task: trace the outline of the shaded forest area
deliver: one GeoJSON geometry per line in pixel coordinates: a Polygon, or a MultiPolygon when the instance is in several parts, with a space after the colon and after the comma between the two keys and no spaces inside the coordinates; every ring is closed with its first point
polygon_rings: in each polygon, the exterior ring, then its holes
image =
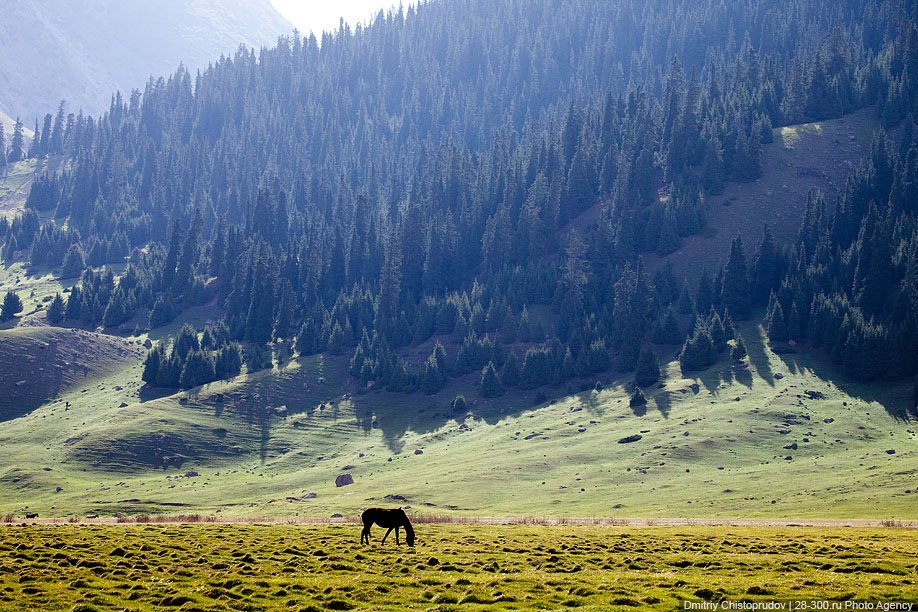
{"type": "Polygon", "coordinates": [[[576,2],[464,0],[429,3],[377,16],[371,25],[305,39],[296,34],[259,53],[244,49],[193,76],[183,69],[114,101],[102,118],[49,113],[28,148],[18,126],[4,157],[66,157],[65,170],[35,179],[24,214],[0,225],[6,259],[25,251],[32,263],[60,266],[63,277],[83,276],[67,299],[55,300],[53,323],[128,328],[165,325],[186,308],[217,300],[224,317],[200,338],[189,329],[148,355],[143,380],[162,387],[189,386],[271,364],[271,347],[293,344],[300,354],[352,353],[351,374],[366,388],[435,393],[452,376],[481,371],[483,395],[583,378],[614,368],[650,385],[660,376],[653,345],[682,345],[680,360],[685,370],[703,369],[728,349],[743,358],[732,324],[763,306],[772,341],[812,342],[857,379],[882,380],[913,376],[918,368],[918,149],[912,127],[918,112],[918,34],[914,4],[902,0],[698,2],[576,2]],[[753,181],[761,171],[759,154],[775,127],[833,118],[867,106],[875,108],[884,125],[904,135],[892,140],[878,133],[866,164],[852,176],[837,203],[812,195],[796,245],[778,245],[766,228],[757,246],[735,240],[723,266],[690,285],[665,266],[649,275],[640,254],[670,254],[710,221],[705,199],[731,181],[753,181]],[[560,228],[597,206],[597,221],[581,232],[561,233],[560,228]],[[127,259],[130,265],[120,279],[102,266],[127,259]]]}

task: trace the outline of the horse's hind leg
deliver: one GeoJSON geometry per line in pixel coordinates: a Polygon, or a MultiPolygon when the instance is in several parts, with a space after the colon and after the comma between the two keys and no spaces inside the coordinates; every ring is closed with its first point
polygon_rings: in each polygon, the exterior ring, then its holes
{"type": "MultiPolygon", "coordinates": [[[[387,537],[392,531],[393,529],[391,526],[387,531],[385,535],[383,536],[381,544],[384,544],[387,537]]],[[[396,533],[396,538],[397,536],[397,531],[396,533]]]]}

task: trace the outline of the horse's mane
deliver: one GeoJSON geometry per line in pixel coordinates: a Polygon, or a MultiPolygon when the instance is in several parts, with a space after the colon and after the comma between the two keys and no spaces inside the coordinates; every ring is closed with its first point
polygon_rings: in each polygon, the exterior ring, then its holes
{"type": "Polygon", "coordinates": [[[403,509],[399,509],[404,518],[403,528],[405,529],[407,537],[413,541],[415,534],[413,527],[407,515],[403,509]]]}

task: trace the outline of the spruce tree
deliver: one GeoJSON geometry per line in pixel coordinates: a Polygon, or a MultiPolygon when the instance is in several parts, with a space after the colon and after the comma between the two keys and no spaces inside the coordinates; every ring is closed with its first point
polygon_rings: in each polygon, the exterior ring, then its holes
{"type": "Polygon", "coordinates": [[[16,314],[20,313],[23,309],[23,304],[21,298],[13,291],[9,289],[5,295],[0,312],[0,321],[9,321],[14,318],[16,314]]]}
{"type": "Polygon", "coordinates": [[[180,377],[179,382],[181,388],[187,389],[211,382],[215,379],[215,375],[214,362],[211,354],[204,351],[196,350],[190,352],[185,360],[180,377]]]}
{"type": "Polygon", "coordinates": [[[503,387],[510,388],[516,387],[519,383],[520,369],[519,361],[516,355],[515,351],[511,351],[504,363],[501,372],[501,380],[503,387]]]}
{"type": "Polygon", "coordinates": [[[747,265],[741,237],[738,236],[732,240],[730,256],[724,268],[721,290],[721,302],[737,320],[747,320],[751,314],[751,298],[747,265]]]}
{"type": "Polygon", "coordinates": [[[198,351],[200,347],[198,336],[196,330],[190,324],[185,323],[180,329],[173,344],[172,351],[172,355],[176,356],[183,361],[190,352],[198,351]]]}
{"type": "Polygon", "coordinates": [[[741,336],[737,335],[734,346],[731,350],[731,357],[733,361],[738,362],[744,359],[747,355],[747,351],[744,343],[741,336]]]}
{"type": "Polygon", "coordinates": [[[451,408],[453,415],[462,416],[466,414],[468,410],[467,403],[463,395],[459,394],[453,399],[451,403],[451,408]]]}
{"type": "Polygon", "coordinates": [[[487,398],[498,397],[504,393],[504,389],[499,380],[493,362],[488,362],[488,364],[483,368],[479,385],[479,392],[481,396],[487,398]]]}
{"type": "Polygon", "coordinates": [[[161,344],[157,344],[154,348],[147,353],[144,363],[144,367],[141,378],[146,383],[152,386],[158,386],[160,378],[160,371],[166,358],[164,351],[161,344]]]}
{"type": "Polygon", "coordinates": [[[782,342],[790,339],[789,332],[783,309],[779,300],[776,298],[771,301],[771,305],[768,310],[765,321],[769,339],[774,342],[782,342]]]}
{"type": "Polygon", "coordinates": [[[660,369],[659,364],[653,352],[646,350],[641,352],[635,371],[635,382],[638,387],[645,387],[656,383],[660,377],[660,369]]]}
{"type": "Polygon", "coordinates": [[[8,163],[15,163],[21,160],[25,157],[24,127],[21,121],[17,117],[11,139],[9,152],[7,156],[8,163]]]}
{"type": "Polygon", "coordinates": [[[58,292],[50,304],[47,313],[47,320],[53,325],[58,325],[64,320],[65,310],[65,304],[59,292],[58,292]]]}
{"type": "Polygon", "coordinates": [[[215,378],[222,379],[234,377],[240,373],[242,364],[242,351],[240,345],[234,342],[223,347],[217,352],[214,366],[215,378]]]}

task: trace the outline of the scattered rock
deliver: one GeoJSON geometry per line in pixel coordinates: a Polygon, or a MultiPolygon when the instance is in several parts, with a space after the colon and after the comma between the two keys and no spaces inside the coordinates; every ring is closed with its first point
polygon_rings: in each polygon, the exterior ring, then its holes
{"type": "Polygon", "coordinates": [[[187,478],[191,478],[200,476],[200,475],[197,471],[191,470],[186,472],[184,475],[187,478]]]}
{"type": "Polygon", "coordinates": [[[578,432],[581,433],[586,432],[586,428],[581,426],[582,427],[578,427],[578,432]]]}
{"type": "Polygon", "coordinates": [[[619,439],[617,443],[622,444],[632,443],[640,440],[643,436],[636,434],[619,439]]]}
{"type": "Polygon", "coordinates": [[[804,392],[808,399],[814,400],[821,399],[826,399],[827,396],[824,393],[817,391],[808,390],[804,392]]]}
{"type": "Polygon", "coordinates": [[[129,405],[125,402],[121,402],[119,406],[119,408],[124,408],[128,406],[129,405]]]}
{"type": "Polygon", "coordinates": [[[469,428],[469,426],[465,423],[463,423],[459,425],[459,429],[462,430],[468,430],[469,428]]]}
{"type": "Polygon", "coordinates": [[[536,433],[532,433],[524,437],[524,440],[530,440],[534,438],[542,435],[541,431],[536,433]]]}
{"type": "Polygon", "coordinates": [[[313,499],[317,497],[317,494],[314,492],[310,492],[303,496],[303,499],[313,499]]]}
{"type": "Polygon", "coordinates": [[[343,473],[336,477],[335,482],[336,487],[340,487],[349,485],[354,483],[353,476],[349,473],[343,473]]]}
{"type": "Polygon", "coordinates": [[[287,409],[286,405],[282,405],[274,408],[273,410],[276,414],[280,415],[285,414],[287,413],[287,409]]]}
{"type": "Polygon", "coordinates": [[[830,417],[824,419],[824,423],[830,423],[834,422],[834,419],[830,417]]]}
{"type": "Polygon", "coordinates": [[[796,442],[792,443],[792,444],[784,446],[783,448],[789,450],[797,450],[798,448],[798,446],[796,442]]]}
{"type": "Polygon", "coordinates": [[[143,347],[147,349],[151,349],[153,345],[152,341],[148,338],[143,342],[143,347]]]}
{"type": "Polygon", "coordinates": [[[343,518],[343,515],[340,513],[334,513],[330,515],[330,518],[343,518]]]}
{"type": "Polygon", "coordinates": [[[783,374],[779,372],[776,372],[774,375],[774,379],[779,380],[784,378],[783,374]]]}
{"type": "Polygon", "coordinates": [[[55,492],[58,493],[63,491],[63,488],[61,486],[57,486],[55,492]]]}
{"type": "Polygon", "coordinates": [[[423,454],[423,450],[421,449],[416,449],[414,452],[415,455],[419,455],[423,454]]]}
{"type": "Polygon", "coordinates": [[[893,449],[890,449],[886,451],[887,454],[892,455],[896,453],[897,452],[893,449]]]}

